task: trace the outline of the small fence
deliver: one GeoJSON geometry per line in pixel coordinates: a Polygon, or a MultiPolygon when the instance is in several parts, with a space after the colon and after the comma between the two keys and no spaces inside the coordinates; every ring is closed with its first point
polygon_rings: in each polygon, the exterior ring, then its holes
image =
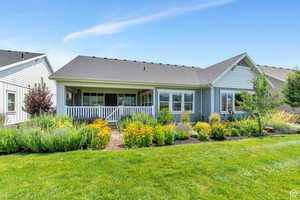
{"type": "Polygon", "coordinates": [[[121,117],[125,116],[129,116],[137,112],[142,112],[147,113],[153,116],[154,116],[154,106],[65,106],[65,110],[66,114],[76,119],[85,119],[100,118],[104,119],[109,122],[115,122],[119,121],[121,117]]]}

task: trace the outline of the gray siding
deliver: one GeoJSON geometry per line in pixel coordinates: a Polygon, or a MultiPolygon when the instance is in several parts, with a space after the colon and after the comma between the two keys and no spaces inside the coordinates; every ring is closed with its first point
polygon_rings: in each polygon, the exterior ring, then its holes
{"type": "Polygon", "coordinates": [[[202,113],[203,119],[207,121],[209,116],[211,113],[211,89],[209,88],[203,88],[202,91],[202,113]]]}
{"type": "MultiPolygon", "coordinates": [[[[222,89],[225,90],[242,91],[254,91],[250,89],[244,89],[228,88],[223,88],[215,87],[214,90],[214,112],[216,112],[220,113],[221,102],[220,95],[222,89]]],[[[245,117],[249,115],[247,113],[243,113],[241,114],[235,114],[238,118],[241,117],[245,117]]],[[[222,118],[225,119],[229,116],[226,114],[221,114],[222,118]]]]}

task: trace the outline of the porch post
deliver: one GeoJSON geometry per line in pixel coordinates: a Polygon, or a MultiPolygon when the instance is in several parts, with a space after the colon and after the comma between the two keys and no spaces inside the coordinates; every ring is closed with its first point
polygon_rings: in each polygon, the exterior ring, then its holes
{"type": "Polygon", "coordinates": [[[155,117],[156,117],[156,100],[155,102],[156,98],[156,91],[154,87],[152,97],[152,103],[153,101],[152,106],[152,116],[155,117]]]}
{"type": "Polygon", "coordinates": [[[57,102],[56,108],[57,112],[57,115],[61,115],[66,114],[66,110],[64,109],[66,109],[65,94],[65,86],[63,84],[57,83],[57,96],[56,94],[57,102]]]}

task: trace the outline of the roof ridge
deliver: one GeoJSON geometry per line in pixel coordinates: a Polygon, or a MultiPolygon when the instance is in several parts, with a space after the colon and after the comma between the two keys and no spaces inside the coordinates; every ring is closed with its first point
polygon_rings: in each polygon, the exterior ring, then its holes
{"type": "Polygon", "coordinates": [[[152,62],[136,60],[121,59],[115,58],[102,57],[94,56],[88,56],[80,55],[77,57],[87,57],[101,59],[114,61],[131,62],[139,63],[144,64],[151,64],[160,65],[164,66],[162,65],[173,67],[189,68],[196,69],[205,69],[205,68],[194,66],[183,65],[173,64],[166,63],[152,62]]]}

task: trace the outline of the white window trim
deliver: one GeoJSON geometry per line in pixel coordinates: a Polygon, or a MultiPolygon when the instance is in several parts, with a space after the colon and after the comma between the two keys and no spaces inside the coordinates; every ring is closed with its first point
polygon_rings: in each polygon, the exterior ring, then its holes
{"type": "MultiPolygon", "coordinates": [[[[222,111],[222,94],[226,93],[225,94],[231,93],[232,95],[233,93],[233,109],[234,113],[240,114],[247,113],[244,111],[240,110],[236,111],[235,108],[235,94],[241,94],[242,92],[246,92],[244,91],[238,90],[221,90],[220,93],[220,113],[223,114],[229,114],[229,111],[222,111]]],[[[254,92],[253,91],[245,91],[250,93],[250,94],[254,94],[254,92]]],[[[228,108],[228,100],[226,101],[227,105],[227,110],[228,108]]]]}
{"type": "Polygon", "coordinates": [[[17,98],[16,91],[8,90],[6,92],[6,113],[9,114],[15,114],[17,109],[16,110],[17,102],[17,98]],[[15,103],[14,107],[14,111],[9,111],[8,108],[8,102],[9,104],[8,99],[8,94],[14,94],[15,96],[15,100],[14,105],[15,103]]]}
{"type": "Polygon", "coordinates": [[[159,89],[158,92],[158,110],[160,107],[160,94],[163,93],[168,93],[169,95],[169,111],[173,114],[180,114],[184,112],[188,112],[190,114],[194,114],[195,112],[195,91],[187,90],[181,90],[163,89],[159,89]],[[193,94],[193,99],[192,104],[193,102],[192,111],[184,111],[184,94],[193,94]],[[181,111],[173,111],[173,100],[172,96],[173,94],[177,94],[180,93],[181,95],[181,111]]]}

